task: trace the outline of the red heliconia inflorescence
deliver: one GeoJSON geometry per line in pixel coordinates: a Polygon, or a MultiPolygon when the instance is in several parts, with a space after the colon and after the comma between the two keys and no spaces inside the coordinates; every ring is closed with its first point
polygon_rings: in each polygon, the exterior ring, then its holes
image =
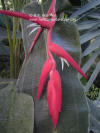
{"type": "Polygon", "coordinates": [[[42,70],[39,82],[39,85],[37,91],[37,98],[38,100],[41,95],[43,88],[48,76],[49,76],[49,79],[47,87],[47,93],[48,103],[49,113],[52,118],[53,125],[55,130],[57,125],[59,114],[61,112],[62,96],[62,92],[61,81],[59,73],[56,69],[56,63],[52,55],[52,53],[64,59],[69,63],[82,75],[86,78],[88,78],[87,77],[76,62],[75,61],[65,50],[58,45],[52,42],[51,36],[52,30],[55,24],[56,15],[55,10],[55,8],[56,0],[52,0],[50,7],[46,16],[45,19],[42,19],[42,17],[38,17],[23,13],[22,13],[11,11],[0,10],[1,15],[2,14],[11,16],[25,19],[30,21],[36,23],[41,26],[36,35],[30,47],[28,53],[28,57],[32,50],[44,28],[48,29],[48,33],[47,50],[48,58],[45,63],[42,70]],[[48,19],[51,14],[52,14],[50,22],[48,19]]]}

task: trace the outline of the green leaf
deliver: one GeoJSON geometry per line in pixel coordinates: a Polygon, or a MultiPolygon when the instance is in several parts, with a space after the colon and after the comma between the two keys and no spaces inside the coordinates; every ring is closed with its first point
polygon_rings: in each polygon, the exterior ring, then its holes
{"type": "Polygon", "coordinates": [[[28,95],[20,93],[21,94],[16,93],[14,94],[13,86],[14,88],[15,86],[13,82],[11,82],[6,88],[2,88],[0,91],[0,132],[3,133],[33,133],[34,117],[34,108],[33,101],[32,97],[28,96],[28,95]]]}
{"type": "Polygon", "coordinates": [[[95,133],[99,133],[100,131],[100,94],[99,92],[99,96],[97,100],[96,101],[92,101],[88,99],[87,98],[90,110],[90,130],[94,131],[95,133]]]}
{"type": "Polygon", "coordinates": [[[95,20],[87,20],[85,21],[84,21],[77,23],[78,30],[81,31],[87,30],[98,24],[99,21],[95,20]]]}
{"type": "Polygon", "coordinates": [[[100,47],[100,37],[98,37],[94,40],[96,41],[92,41],[94,42],[92,43],[86,48],[82,54],[82,58],[83,57],[89,54],[94,51],[98,48],[100,47]]]}
{"type": "Polygon", "coordinates": [[[94,30],[96,31],[87,32],[80,36],[80,39],[81,45],[85,45],[83,44],[90,40],[100,35],[100,30],[94,30]]]}
{"type": "Polygon", "coordinates": [[[78,17],[78,16],[83,14],[84,13],[85,13],[90,10],[94,8],[95,8],[95,7],[100,5],[100,0],[97,0],[93,1],[95,0],[90,0],[88,3],[75,12],[70,16],[70,19],[78,17]]]}
{"type": "MultiPolygon", "coordinates": [[[[98,56],[100,53],[100,48],[96,51],[94,52],[96,53],[93,53],[87,62],[83,65],[82,69],[85,74],[87,71],[88,71],[95,61],[95,60],[98,56]]],[[[79,78],[83,77],[81,76],[80,74],[79,78]]]]}
{"type": "Polygon", "coordinates": [[[85,87],[86,91],[90,88],[97,76],[100,71],[100,60],[97,65],[96,66],[96,67],[91,76],[88,82],[87,81],[87,85],[85,87]]]}
{"type": "Polygon", "coordinates": [[[97,12],[95,12],[87,16],[94,19],[100,19],[100,14],[97,12]]]}

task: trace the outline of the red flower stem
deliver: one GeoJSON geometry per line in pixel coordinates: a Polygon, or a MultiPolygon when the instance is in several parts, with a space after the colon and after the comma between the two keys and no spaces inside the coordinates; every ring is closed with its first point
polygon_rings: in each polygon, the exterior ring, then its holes
{"type": "Polygon", "coordinates": [[[47,43],[48,41],[48,46],[52,45],[51,37],[52,29],[51,27],[48,31],[48,38],[47,43]]]}
{"type": "Polygon", "coordinates": [[[53,23],[53,21],[49,21],[45,19],[47,18],[37,17],[23,13],[17,12],[12,11],[0,10],[0,13],[6,15],[15,17],[24,19],[38,24],[42,26],[43,28],[47,28],[48,29],[52,27],[53,23]]]}
{"type": "Polygon", "coordinates": [[[52,70],[55,70],[56,68],[56,63],[49,49],[48,50],[48,56],[50,59],[53,65],[52,66],[52,70]]]}
{"type": "Polygon", "coordinates": [[[28,52],[27,57],[28,57],[34,47],[36,43],[39,38],[39,37],[43,30],[42,26],[38,31],[30,47],[28,52]]]}
{"type": "Polygon", "coordinates": [[[52,0],[52,2],[49,9],[47,14],[53,13],[51,14],[54,15],[55,15],[55,8],[56,0],[52,0]]]}

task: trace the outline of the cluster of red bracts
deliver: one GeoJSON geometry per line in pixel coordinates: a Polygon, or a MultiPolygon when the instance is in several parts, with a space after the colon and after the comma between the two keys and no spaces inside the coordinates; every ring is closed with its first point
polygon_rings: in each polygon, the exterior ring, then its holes
{"type": "Polygon", "coordinates": [[[48,58],[45,63],[42,70],[40,78],[39,85],[37,92],[37,98],[38,100],[42,92],[42,90],[46,81],[48,76],[49,76],[49,79],[47,87],[47,93],[48,101],[49,113],[52,118],[52,120],[54,125],[54,129],[56,129],[56,126],[58,121],[59,113],[61,110],[62,97],[61,82],[60,76],[57,70],[56,69],[56,63],[52,55],[52,53],[64,59],[70,64],[82,75],[86,78],[88,78],[87,77],[76,62],[74,60],[65,50],[58,45],[53,43],[51,39],[51,35],[53,27],[55,23],[56,14],[55,12],[55,8],[56,0],[52,0],[51,4],[46,17],[43,19],[40,17],[35,17],[33,16],[28,14],[11,11],[0,10],[1,15],[2,14],[11,16],[25,19],[30,21],[36,23],[41,26],[36,35],[32,43],[32,44],[29,49],[28,54],[28,56],[35,44],[36,44],[37,40],[42,32],[44,27],[45,28],[48,29],[48,44],[47,42],[48,48],[47,50],[48,54],[48,58]],[[52,15],[51,20],[50,22],[48,19],[48,18],[51,13],[52,15]],[[53,19],[55,20],[52,21],[52,19],[53,19]]]}
{"type": "Polygon", "coordinates": [[[37,98],[38,100],[42,92],[43,86],[44,88],[45,80],[46,82],[48,75],[49,77],[49,79],[47,87],[47,93],[48,101],[49,113],[52,118],[52,119],[54,126],[55,130],[56,128],[56,127],[58,120],[59,113],[61,110],[61,102],[62,96],[61,85],[61,81],[60,76],[57,70],[56,69],[56,64],[54,60],[52,59],[54,58],[50,59],[50,58],[49,56],[45,63],[42,70],[40,78],[39,85],[37,93],[37,98]]]}
{"type": "Polygon", "coordinates": [[[56,69],[56,63],[52,55],[52,53],[64,59],[69,63],[79,72],[86,78],[87,78],[87,77],[81,69],[69,54],[62,48],[58,45],[53,43],[51,40],[51,33],[52,29],[51,32],[49,29],[48,34],[48,58],[45,63],[42,70],[40,78],[39,85],[37,92],[37,98],[38,100],[42,92],[42,90],[46,81],[48,76],[49,76],[49,82],[48,80],[47,90],[48,100],[49,114],[51,115],[55,130],[56,128],[56,127],[58,120],[59,113],[61,110],[62,97],[61,82],[60,76],[57,70],[56,69]]]}

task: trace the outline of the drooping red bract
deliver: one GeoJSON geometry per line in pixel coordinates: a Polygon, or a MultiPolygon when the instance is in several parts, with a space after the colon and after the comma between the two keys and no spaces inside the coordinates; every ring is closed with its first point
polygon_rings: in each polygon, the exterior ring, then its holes
{"type": "Polygon", "coordinates": [[[88,77],[84,74],[84,73],[79,66],[69,54],[62,48],[56,44],[52,44],[54,45],[50,45],[49,48],[52,53],[63,58],[71,64],[80,74],[86,78],[88,77]]]}
{"type": "Polygon", "coordinates": [[[50,81],[48,83],[47,91],[48,101],[49,113],[52,118],[53,126],[54,124],[54,128],[55,130],[57,125],[59,113],[58,108],[58,104],[57,99],[56,90],[53,84],[53,80],[50,79],[50,81]]]}
{"type": "Polygon", "coordinates": [[[61,80],[60,76],[57,70],[53,70],[53,72],[51,72],[50,77],[53,82],[54,87],[56,91],[57,98],[58,106],[58,110],[60,113],[61,109],[62,97],[62,93],[61,80]]]}
{"type": "Polygon", "coordinates": [[[50,59],[48,58],[43,66],[43,68],[41,74],[38,88],[37,93],[37,98],[38,100],[41,94],[42,90],[42,89],[44,85],[48,75],[51,69],[52,65],[52,63],[50,59]]]}
{"type": "Polygon", "coordinates": [[[29,50],[27,56],[28,57],[34,47],[36,43],[39,38],[39,37],[43,30],[42,26],[38,31],[32,43],[29,48],[29,50]]]}

